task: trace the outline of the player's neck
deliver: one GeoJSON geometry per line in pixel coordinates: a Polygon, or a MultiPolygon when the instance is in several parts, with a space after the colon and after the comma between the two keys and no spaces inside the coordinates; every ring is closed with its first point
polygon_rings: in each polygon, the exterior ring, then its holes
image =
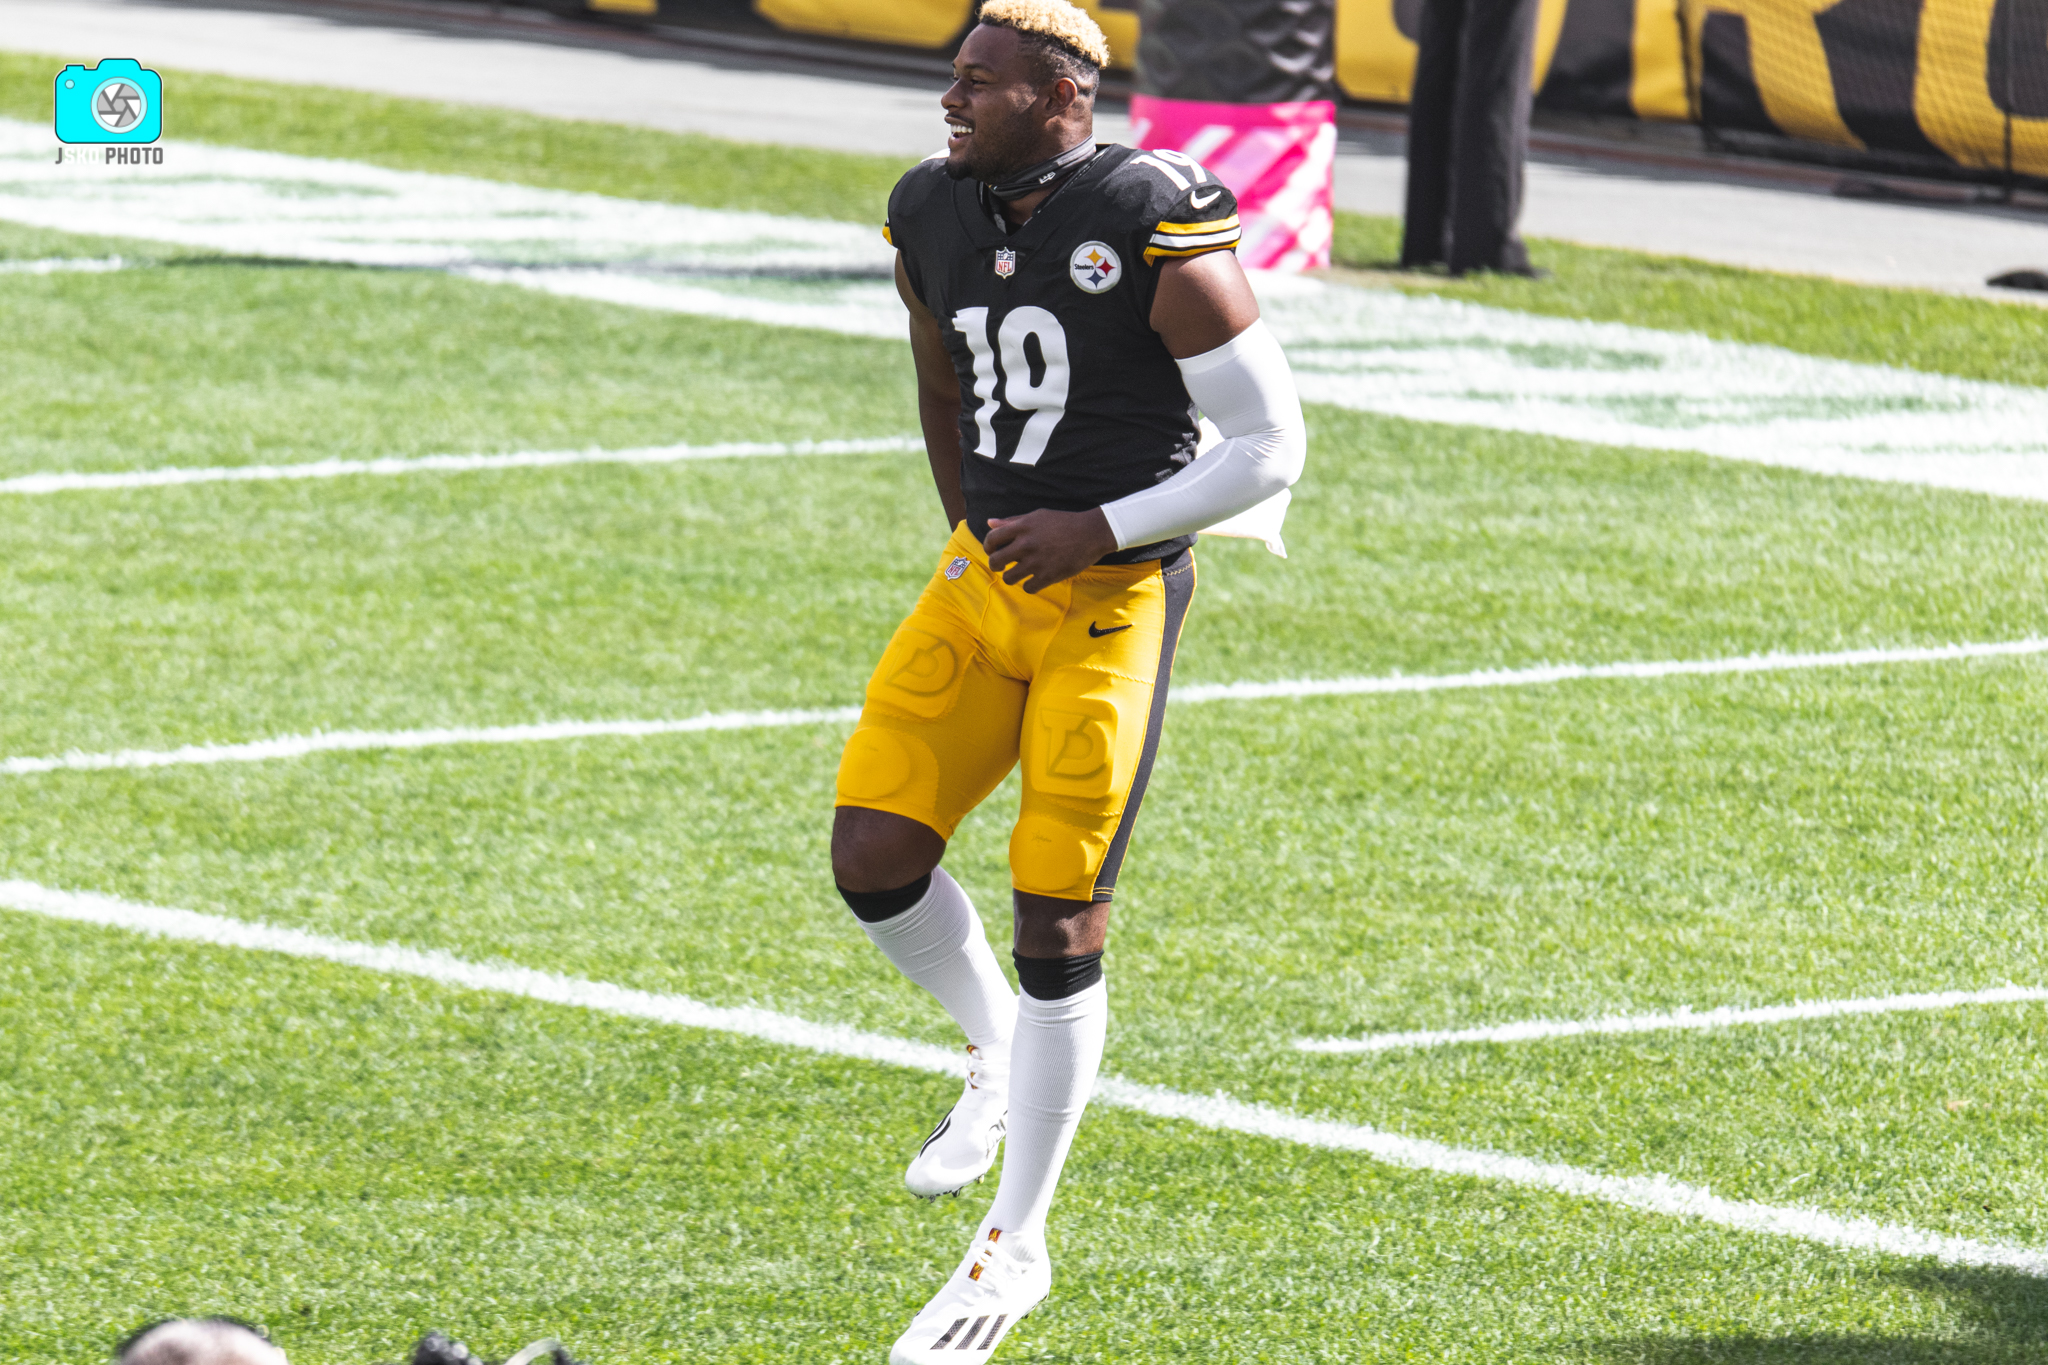
{"type": "Polygon", "coordinates": [[[1023,226],[1035,212],[1037,208],[1049,198],[1058,184],[1016,200],[998,203],[998,209],[1014,229],[1023,226]]]}
{"type": "Polygon", "coordinates": [[[1005,178],[1005,185],[1014,185],[1020,177],[1043,176],[1043,185],[1023,194],[1005,193],[991,185],[991,196],[1005,219],[1013,229],[1020,227],[1076,172],[1091,158],[1093,150],[1092,124],[1085,128],[1066,128],[1043,159],[1013,176],[1005,178]]]}

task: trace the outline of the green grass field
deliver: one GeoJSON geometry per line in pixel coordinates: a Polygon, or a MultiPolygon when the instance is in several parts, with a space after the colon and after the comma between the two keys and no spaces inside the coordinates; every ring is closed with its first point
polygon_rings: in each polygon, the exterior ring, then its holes
{"type": "MultiPolygon", "coordinates": [[[[1112,925],[1110,1070],[1125,1078],[1625,1177],[1661,1173],[1733,1197],[2026,1247],[2048,1246],[2042,1005],[2012,1004],[1750,1027],[1336,1056],[1300,1052],[1299,1037],[2048,982],[2039,657],[1393,695],[1213,702],[1176,708],[1112,925]]],[[[391,1361],[434,1326],[496,1358],[550,1333],[592,1364],[874,1360],[955,1260],[993,1187],[929,1207],[902,1193],[899,1171],[958,1083],[902,1069],[293,958],[0,914],[0,1347],[22,1362],[88,1362],[154,1315],[219,1311],[266,1323],[299,1365],[391,1361]]],[[[317,731],[637,718],[851,703],[944,534],[920,456],[867,454],[0,496],[0,758],[236,742],[317,731]]],[[[824,842],[842,724],[324,755],[270,762],[0,776],[0,878],[497,961],[950,1045],[946,1022],[869,947],[831,889],[824,842]]],[[[2048,1352],[2048,1280],[1785,1238],[1101,1108],[1087,1119],[1054,1216],[1055,1296],[1003,1348],[1017,1362],[1587,1362],[1591,1365],[1992,1365],[2048,1352]]],[[[1319,409],[1283,561],[1246,542],[1208,543],[1177,682],[1214,683],[2008,640],[2048,634],[2048,506],[1319,409]]],[[[891,436],[915,429],[905,347],[572,301],[431,274],[250,265],[0,224],[0,259],[130,253],[162,269],[0,278],[0,475],[602,445],[891,436]]],[[[895,174],[887,164],[184,76],[176,135],[714,205],[860,216],[895,174]],[[591,146],[632,149],[599,173],[591,146]]],[[[1554,246],[1551,282],[1399,282],[1508,307],[1624,320],[2015,382],[2048,380],[2038,311],[1554,246]]],[[[1010,785],[964,825],[948,861],[1001,939],[1010,785]]],[[[0,114],[34,117],[49,63],[3,57],[0,114]]],[[[1384,225],[1350,222],[1342,242],[1354,265],[1382,259],[1384,225]]]]}

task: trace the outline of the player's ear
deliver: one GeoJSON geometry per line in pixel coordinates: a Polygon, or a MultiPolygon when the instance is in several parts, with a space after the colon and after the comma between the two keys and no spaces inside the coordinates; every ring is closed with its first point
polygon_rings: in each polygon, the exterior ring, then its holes
{"type": "Polygon", "coordinates": [[[1073,105],[1080,96],[1080,87],[1071,77],[1061,76],[1053,84],[1049,92],[1048,103],[1049,112],[1057,115],[1063,113],[1073,105]]]}

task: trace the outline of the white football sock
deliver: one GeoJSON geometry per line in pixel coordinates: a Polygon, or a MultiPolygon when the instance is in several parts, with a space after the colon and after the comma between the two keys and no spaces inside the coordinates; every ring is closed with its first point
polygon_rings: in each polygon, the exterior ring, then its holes
{"type": "Polygon", "coordinates": [[[1041,1238],[1061,1171],[1098,1073],[1104,1049],[1108,1016],[1106,982],[1098,981],[1081,992],[1059,1000],[1041,1001],[1025,993],[1018,998],[1016,1033],[1011,1052],[1011,1087],[1004,1163],[997,1195],[985,1225],[1041,1238]]]}
{"type": "Polygon", "coordinates": [[[934,868],[928,892],[910,908],[881,922],[861,922],[869,938],[905,976],[932,994],[989,1062],[999,1067],[1010,1049],[1016,1016],[1016,998],[1002,972],[968,896],[943,868],[934,868]]]}

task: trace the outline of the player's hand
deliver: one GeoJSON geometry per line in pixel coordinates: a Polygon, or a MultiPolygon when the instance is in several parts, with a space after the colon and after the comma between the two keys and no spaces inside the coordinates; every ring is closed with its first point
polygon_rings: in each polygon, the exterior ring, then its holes
{"type": "Polygon", "coordinates": [[[1077,575],[1117,548],[1116,539],[1102,511],[1068,512],[1041,509],[1017,517],[989,519],[985,548],[991,565],[1008,585],[1023,584],[1025,591],[1033,593],[1077,575]]]}

